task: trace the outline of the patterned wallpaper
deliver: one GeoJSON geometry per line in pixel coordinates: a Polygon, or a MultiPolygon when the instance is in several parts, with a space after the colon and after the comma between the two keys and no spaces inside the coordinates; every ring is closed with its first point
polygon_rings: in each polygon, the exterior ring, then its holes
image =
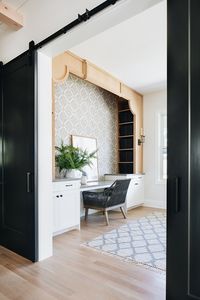
{"type": "Polygon", "coordinates": [[[100,178],[106,173],[115,173],[117,170],[117,129],[118,131],[117,122],[117,96],[105,90],[75,76],[71,74],[65,82],[55,83],[55,125],[56,145],[60,145],[61,138],[67,144],[71,143],[71,135],[78,135],[97,138],[98,156],[98,165],[100,178]]]}

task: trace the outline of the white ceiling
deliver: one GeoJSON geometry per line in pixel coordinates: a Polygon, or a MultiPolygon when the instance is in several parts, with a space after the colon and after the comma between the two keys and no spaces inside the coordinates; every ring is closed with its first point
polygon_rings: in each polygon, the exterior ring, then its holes
{"type": "Polygon", "coordinates": [[[134,89],[143,94],[155,91],[160,90],[166,87],[167,73],[166,69],[167,63],[167,17],[166,0],[160,3],[112,28],[90,39],[69,50],[84,58],[89,60],[112,74],[134,89]]]}

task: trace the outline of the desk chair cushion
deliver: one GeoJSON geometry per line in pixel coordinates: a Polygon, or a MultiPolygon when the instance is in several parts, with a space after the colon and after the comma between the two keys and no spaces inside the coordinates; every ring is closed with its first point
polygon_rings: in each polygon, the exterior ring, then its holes
{"type": "Polygon", "coordinates": [[[90,207],[90,208],[94,207],[98,208],[106,208],[107,198],[108,198],[107,195],[105,195],[104,191],[102,192],[103,191],[99,192],[85,191],[82,193],[83,197],[84,206],[90,207]]]}

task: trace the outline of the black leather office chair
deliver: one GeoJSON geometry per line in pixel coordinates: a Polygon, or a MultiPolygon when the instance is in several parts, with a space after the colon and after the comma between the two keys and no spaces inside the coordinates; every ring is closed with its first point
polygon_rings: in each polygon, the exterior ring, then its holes
{"type": "Polygon", "coordinates": [[[126,215],[124,209],[127,191],[129,186],[130,180],[131,179],[127,179],[123,180],[117,180],[113,183],[111,187],[104,189],[104,191],[99,192],[89,191],[85,191],[82,193],[83,197],[83,202],[85,210],[85,220],[87,220],[88,215],[88,211],[89,209],[93,209],[103,211],[104,214],[105,212],[106,222],[109,226],[108,211],[119,207],[125,219],[126,215]]]}

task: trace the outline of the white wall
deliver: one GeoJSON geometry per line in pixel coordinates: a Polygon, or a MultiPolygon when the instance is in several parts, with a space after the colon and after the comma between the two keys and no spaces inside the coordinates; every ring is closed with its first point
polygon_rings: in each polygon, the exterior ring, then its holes
{"type": "Polygon", "coordinates": [[[38,211],[39,233],[38,231],[39,239],[39,260],[44,259],[52,255],[52,249],[53,247],[52,242],[53,220],[52,178],[52,60],[48,57],[43,54],[38,52],[38,211]]]}
{"type": "Polygon", "coordinates": [[[144,130],[146,137],[144,147],[144,161],[145,183],[145,206],[148,206],[162,208],[166,208],[166,184],[160,183],[157,182],[157,169],[156,171],[158,157],[156,148],[158,143],[157,139],[158,127],[157,117],[159,113],[167,113],[167,94],[166,90],[161,91],[144,95],[144,104],[143,108],[144,112],[144,130]]]}

